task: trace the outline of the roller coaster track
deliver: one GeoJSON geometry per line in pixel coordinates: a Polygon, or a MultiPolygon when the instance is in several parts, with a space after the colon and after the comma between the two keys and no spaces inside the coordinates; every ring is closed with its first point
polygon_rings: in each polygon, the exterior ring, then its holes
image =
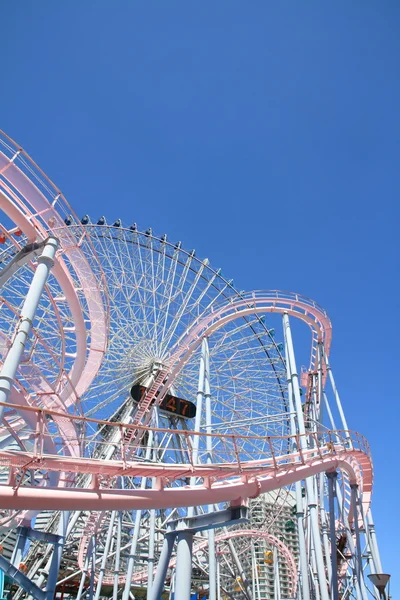
{"type": "MultiPolygon", "coordinates": [[[[320,472],[341,469],[347,473],[350,484],[356,484],[360,487],[365,514],[368,510],[372,488],[373,475],[368,442],[356,432],[330,431],[313,432],[305,434],[308,440],[312,440],[312,447],[279,456],[274,449],[274,442],[283,438],[255,436],[213,435],[222,449],[217,455],[220,461],[213,464],[195,464],[192,459],[191,442],[192,435],[206,438],[207,434],[190,431],[157,429],[153,427],[154,432],[164,433],[168,431],[182,438],[182,446],[187,454],[188,462],[183,464],[158,463],[124,459],[129,453],[129,444],[125,443],[126,432],[139,426],[111,422],[110,426],[120,430],[121,460],[90,459],[93,441],[89,438],[85,441],[88,456],[74,457],[46,454],[43,449],[44,439],[50,435],[43,424],[57,417],[101,426],[107,422],[81,417],[70,417],[53,411],[23,408],[35,415],[37,426],[32,435],[35,439],[33,452],[5,450],[0,450],[0,464],[9,470],[9,485],[0,485],[0,508],[43,510],[110,510],[159,509],[233,501],[242,498],[256,497],[261,493],[280,488],[320,472]],[[62,472],[70,475],[85,474],[92,475],[90,488],[71,488],[27,487],[22,474],[28,470],[43,475],[55,472],[62,472]],[[154,477],[157,481],[154,489],[121,490],[109,487],[111,480],[120,476],[143,477],[154,477]],[[246,449],[246,445],[256,443],[265,448],[266,458],[249,461],[241,457],[241,448],[246,449]],[[196,477],[203,481],[202,485],[174,487],[168,487],[168,483],[188,477],[196,477]],[[107,487],[102,487],[102,479],[106,481],[107,487]]],[[[300,449],[300,435],[283,437],[290,443],[296,442],[296,447],[300,449]]]]}

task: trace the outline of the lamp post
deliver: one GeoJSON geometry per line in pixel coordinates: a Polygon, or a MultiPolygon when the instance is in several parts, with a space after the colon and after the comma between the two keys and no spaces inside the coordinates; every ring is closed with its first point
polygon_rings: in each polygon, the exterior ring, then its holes
{"type": "Polygon", "coordinates": [[[378,589],[380,596],[381,599],[386,600],[386,598],[385,589],[388,583],[390,578],[390,574],[369,574],[368,577],[375,587],[378,589]]]}

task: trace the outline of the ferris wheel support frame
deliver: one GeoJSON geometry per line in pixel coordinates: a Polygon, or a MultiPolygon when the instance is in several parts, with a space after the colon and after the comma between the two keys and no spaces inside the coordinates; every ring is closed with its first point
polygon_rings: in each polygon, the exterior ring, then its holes
{"type": "MultiPolygon", "coordinates": [[[[0,371],[0,402],[7,403],[24,350],[27,342],[37,309],[51,269],[54,264],[55,255],[58,247],[58,239],[54,237],[50,236],[45,242],[42,253],[37,259],[38,265],[32,279],[31,284],[24,302],[22,308],[19,320],[14,337],[0,371]]],[[[0,422],[4,413],[4,406],[0,405],[0,422]]]]}

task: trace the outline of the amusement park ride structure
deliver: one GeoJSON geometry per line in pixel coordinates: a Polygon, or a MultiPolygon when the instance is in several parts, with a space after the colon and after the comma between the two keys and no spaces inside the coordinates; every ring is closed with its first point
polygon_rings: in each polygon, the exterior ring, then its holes
{"type": "MultiPolygon", "coordinates": [[[[291,597],[300,600],[388,598],[370,506],[373,475],[368,443],[360,434],[349,430],[330,364],[331,324],[326,312],[313,301],[297,294],[277,291],[240,292],[207,262],[149,230],[141,233],[135,224],[126,229],[119,220],[108,226],[103,216],[94,224],[87,215],[79,220],[60,192],[21,149],[2,133],[0,150],[0,202],[4,217],[0,229],[1,254],[0,369],[0,520],[3,549],[8,538],[15,541],[12,553],[0,555],[0,569],[7,577],[8,597],[45,599],[62,598],[131,598],[144,592],[153,600],[173,594],[177,600],[187,600],[195,590],[212,599],[234,597],[221,565],[226,562],[232,581],[240,581],[237,597],[261,600],[255,553],[250,574],[243,566],[243,556],[255,539],[269,544],[268,560],[278,582],[280,563],[288,570],[291,597]],[[308,326],[311,336],[311,357],[308,369],[298,374],[291,322],[296,318],[308,326]],[[294,496],[295,504],[290,528],[297,532],[299,553],[295,557],[277,532],[277,516],[294,496]],[[248,523],[248,504],[276,489],[270,520],[256,526],[248,523]],[[282,326],[282,343],[277,342],[277,327],[282,326]]],[[[279,584],[275,585],[275,600],[282,598],[279,584]]]]}

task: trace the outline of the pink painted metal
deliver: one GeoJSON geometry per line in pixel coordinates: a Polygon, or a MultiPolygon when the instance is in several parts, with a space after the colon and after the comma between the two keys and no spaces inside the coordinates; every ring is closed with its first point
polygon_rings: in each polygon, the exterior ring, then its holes
{"type": "Polygon", "coordinates": [[[107,308],[104,304],[101,288],[105,286],[104,281],[98,281],[92,270],[82,248],[82,244],[92,245],[82,226],[79,238],[64,224],[62,217],[56,207],[61,208],[64,213],[73,212],[61,193],[43,173],[24,151],[18,147],[4,134],[14,152],[9,156],[0,151],[0,207],[16,224],[21,231],[26,235],[29,242],[45,239],[51,231],[60,240],[60,249],[53,270],[68,303],[75,322],[77,352],[73,367],[67,378],[68,384],[53,394],[53,402],[57,402],[56,397],[70,405],[76,404],[93,380],[100,366],[107,342],[107,308]],[[77,276],[84,294],[90,317],[90,348],[86,351],[86,329],[81,306],[70,271],[71,266],[77,276]],[[34,176],[38,171],[46,184],[34,176]],[[24,172],[21,167],[28,165],[24,172]],[[63,257],[68,259],[68,266],[63,257]]]}
{"type": "MultiPolygon", "coordinates": [[[[181,437],[186,443],[188,463],[179,464],[146,462],[129,460],[129,443],[124,432],[134,429],[149,429],[143,426],[109,423],[109,427],[116,427],[121,433],[121,460],[103,460],[46,454],[43,450],[43,439],[50,434],[46,428],[47,419],[58,417],[78,422],[101,425],[107,422],[81,417],[67,417],[54,411],[20,408],[36,415],[35,444],[34,452],[5,450],[0,450],[0,464],[9,468],[10,485],[0,487],[0,508],[47,510],[124,510],[180,507],[232,501],[242,498],[255,497],[262,493],[282,487],[320,472],[341,468],[348,474],[349,482],[358,484],[362,490],[362,499],[365,513],[369,507],[373,476],[368,442],[356,432],[326,431],[306,433],[307,438],[312,438],[313,447],[288,454],[280,455],[274,452],[273,437],[251,436],[213,435],[214,439],[219,438],[224,447],[223,461],[212,464],[195,464],[190,461],[191,452],[187,442],[193,436],[207,437],[208,434],[178,430],[174,431],[152,428],[154,432],[163,433],[167,431],[181,437]],[[92,488],[42,488],[28,487],[16,481],[18,472],[23,472],[27,469],[43,473],[58,472],[73,474],[90,474],[92,478],[92,488]],[[122,476],[155,477],[158,483],[155,489],[125,490],[111,489],[110,479],[122,476]],[[261,446],[268,442],[268,457],[250,461],[241,460],[237,447],[245,447],[247,442],[257,443],[261,446]],[[202,485],[166,488],[170,482],[184,477],[197,477],[204,481],[202,485]],[[102,478],[106,483],[106,487],[102,487],[102,478]]],[[[294,438],[298,448],[300,435],[284,437],[289,442],[294,438]]],[[[87,444],[93,443],[89,437],[87,444]]],[[[86,447],[83,438],[82,447],[86,447]]]]}

